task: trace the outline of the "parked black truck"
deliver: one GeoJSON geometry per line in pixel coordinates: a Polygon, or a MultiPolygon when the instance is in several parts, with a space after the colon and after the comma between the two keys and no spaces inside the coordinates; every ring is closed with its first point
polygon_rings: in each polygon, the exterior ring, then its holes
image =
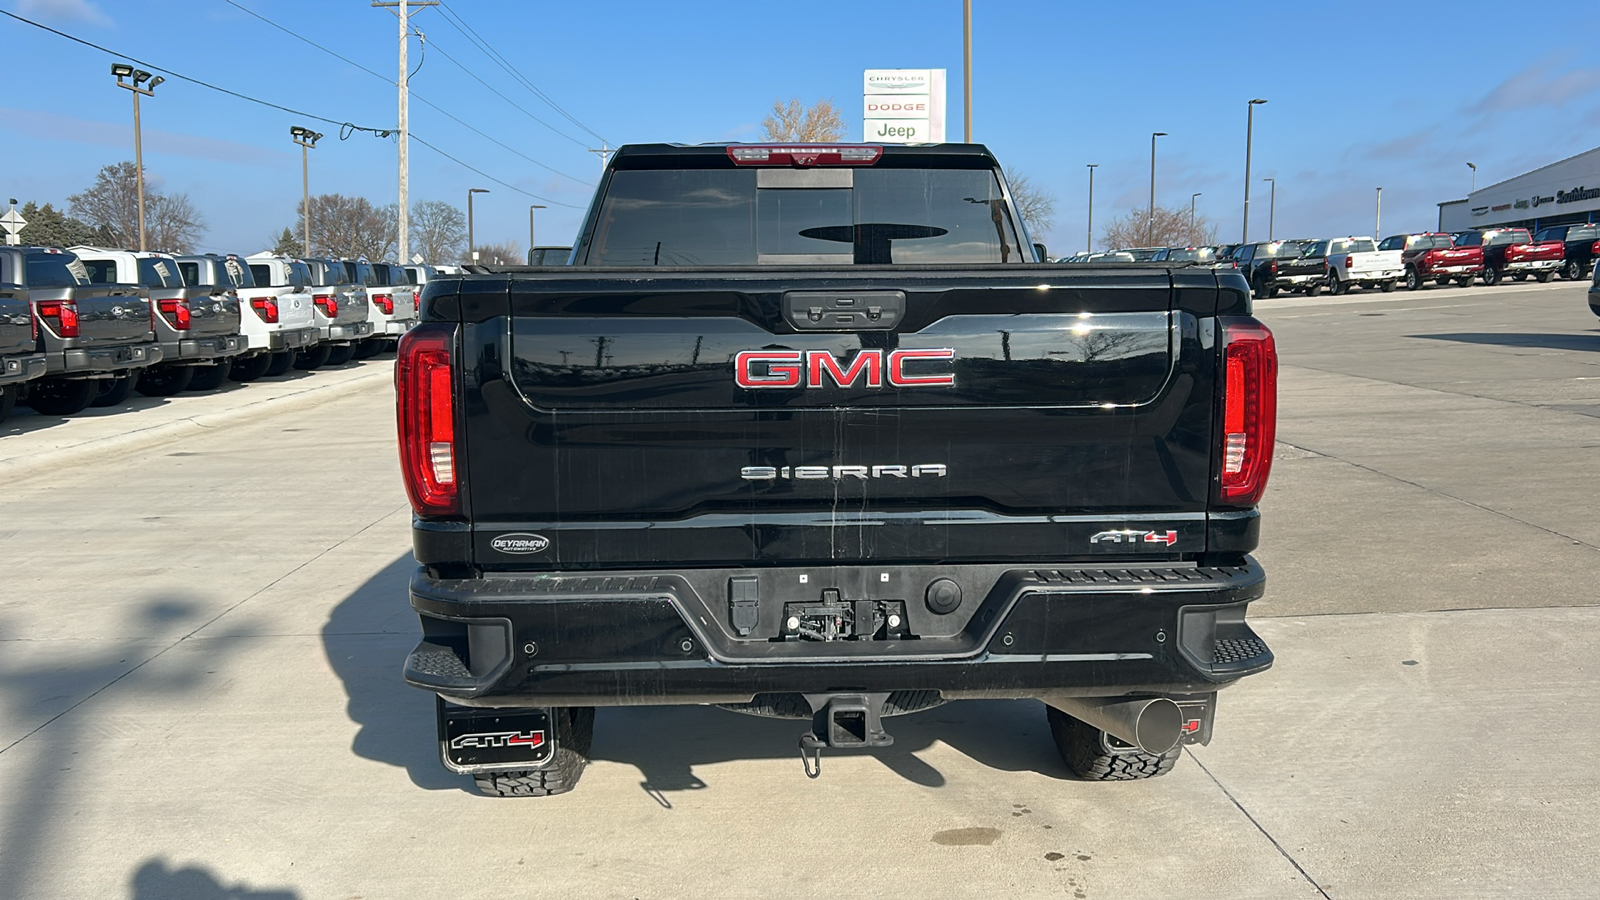
{"type": "MultiPolygon", "coordinates": [[[[44,376],[47,366],[46,356],[37,348],[37,323],[30,304],[28,288],[10,279],[21,277],[19,272],[10,271],[0,278],[0,423],[7,418],[16,404],[25,382],[44,376]]],[[[0,257],[0,268],[4,268],[4,259],[0,257]]]]}
{"type": "Polygon", "coordinates": [[[1167,772],[1184,744],[1209,740],[1218,688],[1270,667],[1273,655],[1244,619],[1265,583],[1252,552],[1274,444],[1276,355],[1270,332],[1251,316],[1249,285],[1234,269],[1190,264],[1053,265],[1030,243],[995,159],[982,145],[624,146],[609,164],[568,266],[437,277],[427,282],[420,323],[401,340],[396,371],[401,462],[415,514],[412,600],[425,636],[403,666],[407,682],[436,694],[442,762],[492,795],[542,795],[570,790],[585,765],[597,706],[697,703],[809,721],[799,743],[808,774],[818,773],[822,748],[879,748],[892,743],[883,718],[969,697],[1041,699],[1063,759],[1082,778],[1123,781],[1167,772]]]}

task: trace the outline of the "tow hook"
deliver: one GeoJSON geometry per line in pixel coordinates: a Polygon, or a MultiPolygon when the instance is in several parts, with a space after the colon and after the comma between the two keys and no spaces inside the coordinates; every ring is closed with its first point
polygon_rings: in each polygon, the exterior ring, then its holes
{"type": "Polygon", "coordinates": [[[799,737],[803,769],[808,777],[814,779],[820,776],[821,753],[823,748],[855,749],[862,748],[877,749],[891,746],[895,740],[883,730],[881,722],[883,706],[890,694],[884,693],[841,693],[804,695],[813,711],[812,729],[799,737]]]}

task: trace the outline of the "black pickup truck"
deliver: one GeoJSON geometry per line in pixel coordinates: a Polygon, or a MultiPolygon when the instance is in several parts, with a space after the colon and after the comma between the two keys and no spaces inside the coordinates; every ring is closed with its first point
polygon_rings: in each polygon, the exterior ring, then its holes
{"type": "Polygon", "coordinates": [[[1082,778],[1119,781],[1163,774],[1183,744],[1209,740],[1217,689],[1272,665],[1272,653],[1244,620],[1265,579],[1251,553],[1273,451],[1277,361],[1271,333],[1250,315],[1249,285],[1234,269],[1190,264],[1052,265],[1028,239],[994,157],[981,145],[873,146],[624,146],[609,165],[568,267],[484,269],[427,282],[419,324],[401,340],[396,371],[401,467],[415,513],[411,597],[424,637],[403,665],[408,683],[436,694],[442,762],[490,795],[545,795],[571,789],[585,764],[597,706],[699,704],[808,720],[799,747],[808,775],[818,773],[822,748],[879,748],[892,743],[883,719],[960,699],[1041,699],[1063,759],[1082,778]]]}

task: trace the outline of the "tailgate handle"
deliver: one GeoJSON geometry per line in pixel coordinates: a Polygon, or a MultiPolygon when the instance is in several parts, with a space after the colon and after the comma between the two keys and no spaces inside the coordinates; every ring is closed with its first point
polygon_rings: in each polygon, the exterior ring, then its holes
{"type": "Polygon", "coordinates": [[[785,318],[797,331],[892,331],[902,319],[906,304],[904,291],[819,292],[809,291],[791,291],[782,295],[785,318]]]}

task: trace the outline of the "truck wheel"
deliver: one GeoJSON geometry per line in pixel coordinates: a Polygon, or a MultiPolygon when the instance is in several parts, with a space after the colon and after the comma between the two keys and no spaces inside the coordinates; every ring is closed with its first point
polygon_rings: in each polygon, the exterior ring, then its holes
{"type": "Polygon", "coordinates": [[[1542,284],[1551,282],[1555,272],[1549,271],[1543,271],[1534,276],[1537,282],[1542,284]]]}
{"type": "Polygon", "coordinates": [[[1473,277],[1469,275],[1465,276],[1457,276],[1456,281],[1457,285],[1461,287],[1470,287],[1473,283],[1473,277]]]}
{"type": "Polygon", "coordinates": [[[1336,276],[1330,273],[1327,277],[1327,288],[1329,293],[1336,296],[1345,293],[1347,289],[1347,285],[1336,276]]]}
{"type": "Polygon", "coordinates": [[[1528,274],[1519,272],[1518,273],[1514,273],[1512,277],[1514,281],[1518,282],[1522,282],[1526,280],[1528,274]]]}
{"type": "Polygon", "coordinates": [[[289,371],[295,361],[297,353],[291,350],[271,353],[269,363],[264,374],[270,377],[280,376],[289,371]]]}
{"type": "Polygon", "coordinates": [[[174,395],[186,389],[194,376],[194,366],[163,366],[146,370],[137,377],[136,388],[140,394],[151,397],[162,397],[174,395]]]}
{"type": "Polygon", "coordinates": [[[334,366],[343,365],[349,362],[355,353],[355,344],[347,344],[331,346],[329,356],[326,365],[334,366]]]}
{"type": "Polygon", "coordinates": [[[1144,753],[1091,726],[1052,707],[1045,706],[1052,736],[1064,762],[1075,775],[1088,781],[1127,781],[1153,778],[1167,773],[1173,768],[1181,752],[1181,744],[1161,755],[1144,753]]]}
{"type": "Polygon", "coordinates": [[[1500,270],[1491,266],[1486,266],[1482,272],[1482,279],[1485,285],[1492,286],[1498,285],[1503,280],[1503,275],[1500,270]]]}
{"type": "Polygon", "coordinates": [[[314,347],[306,350],[302,350],[298,353],[294,363],[294,368],[302,370],[314,370],[328,363],[334,345],[326,343],[320,343],[314,347]]]}
{"type": "Polygon", "coordinates": [[[11,385],[0,385],[0,423],[4,422],[16,405],[21,385],[13,384],[11,385]]]}
{"type": "Polygon", "coordinates": [[[249,357],[241,359],[235,359],[230,365],[228,375],[229,379],[238,383],[247,383],[258,379],[266,374],[274,359],[274,354],[267,352],[261,352],[249,357]]]}
{"type": "Polygon", "coordinates": [[[98,408],[105,408],[121,406],[127,402],[133,392],[137,375],[127,374],[114,378],[102,379],[96,396],[91,405],[98,408]]]}
{"type": "Polygon", "coordinates": [[[587,764],[592,744],[595,716],[595,707],[565,707],[552,710],[556,743],[554,757],[548,765],[538,770],[512,770],[477,774],[473,776],[477,790],[484,795],[506,797],[549,796],[568,792],[574,788],[587,764]]]}
{"type": "Polygon", "coordinates": [[[369,338],[356,345],[354,355],[357,360],[364,360],[377,356],[385,351],[388,347],[389,342],[383,339],[369,338]]]}
{"type": "Polygon", "coordinates": [[[1258,281],[1253,286],[1253,290],[1252,292],[1255,299],[1265,299],[1267,295],[1265,282],[1258,281]]]}
{"type": "Polygon", "coordinates": [[[1391,279],[1382,282],[1379,286],[1382,292],[1391,292],[1395,290],[1396,285],[1396,281],[1391,279]]]}
{"type": "Polygon", "coordinates": [[[1323,283],[1321,280],[1309,282],[1306,287],[1306,296],[1313,297],[1319,296],[1323,288],[1323,283]]]}
{"type": "MultiPolygon", "coordinates": [[[[1441,287],[1448,285],[1451,280],[1449,276],[1440,276],[1435,279],[1435,284],[1441,287]]],[[[1462,280],[1458,278],[1457,283],[1465,287],[1465,283],[1462,280]]]]}
{"type": "Polygon", "coordinates": [[[64,416],[75,414],[87,408],[99,389],[99,379],[47,379],[29,383],[27,404],[41,415],[64,416]]]}
{"type": "Polygon", "coordinates": [[[1561,270],[1561,275],[1565,280],[1574,281],[1580,280],[1584,277],[1583,266],[1576,260],[1567,260],[1561,270]]]}
{"type": "Polygon", "coordinates": [[[219,387],[227,378],[229,370],[229,363],[224,362],[206,366],[191,367],[193,372],[187,391],[212,391],[219,387]]]}
{"type": "Polygon", "coordinates": [[[1405,271],[1405,285],[1407,289],[1413,291],[1420,290],[1423,285],[1423,280],[1414,267],[1407,267],[1405,271]]]}

